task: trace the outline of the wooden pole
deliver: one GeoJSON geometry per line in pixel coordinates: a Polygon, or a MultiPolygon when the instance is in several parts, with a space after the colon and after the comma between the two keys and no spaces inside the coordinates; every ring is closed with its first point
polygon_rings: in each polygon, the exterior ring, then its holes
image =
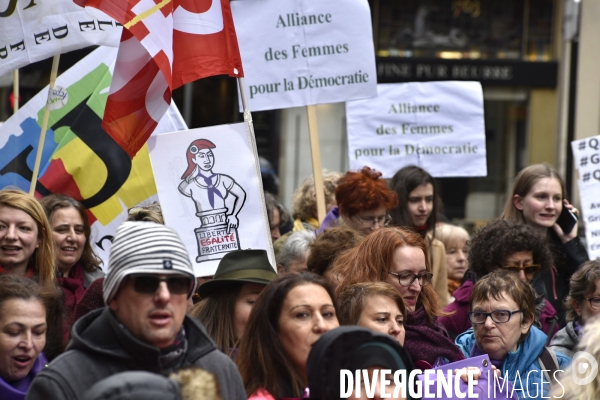
{"type": "Polygon", "coordinates": [[[41,160],[49,118],[49,112],[48,103],[50,99],[51,93],[54,87],[57,75],[60,55],[54,55],[53,59],[49,85],[48,99],[45,106],[37,151],[30,187],[29,194],[33,195],[35,193],[35,189],[37,182],[41,160]]]}
{"type": "MultiPolygon", "coordinates": [[[[242,76],[241,78],[237,78],[242,104],[244,120],[248,129],[255,160],[255,167],[257,176],[261,177],[260,166],[252,118],[248,105],[247,97],[244,78],[242,76]]],[[[264,191],[262,183],[262,179],[259,179],[259,188],[262,204],[265,204],[264,191]]],[[[273,260],[271,261],[275,263],[275,255],[272,242],[270,236],[267,241],[273,260]]],[[[270,226],[266,208],[263,208],[263,216],[264,222],[268,227],[270,226]]]]}
{"type": "Polygon", "coordinates": [[[317,202],[317,213],[319,222],[321,224],[326,214],[326,208],[324,192],[324,186],[322,172],[321,160],[316,111],[316,107],[310,104],[307,108],[308,122],[313,172],[317,202]]]}
{"type": "Polygon", "coordinates": [[[13,71],[13,95],[14,99],[13,104],[13,113],[17,112],[19,108],[19,70],[17,69],[13,71]]]}

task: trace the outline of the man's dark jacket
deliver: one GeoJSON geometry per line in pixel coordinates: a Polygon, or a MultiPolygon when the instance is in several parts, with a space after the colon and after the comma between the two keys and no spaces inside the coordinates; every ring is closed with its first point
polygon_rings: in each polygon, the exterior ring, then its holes
{"type": "MultiPolygon", "coordinates": [[[[74,325],[71,342],[66,352],[58,357],[35,377],[27,393],[26,400],[48,400],[52,399],[71,400],[83,399],[84,395],[96,382],[120,372],[138,370],[167,375],[173,370],[162,370],[159,360],[159,349],[140,341],[118,322],[109,307],[93,311],[82,318],[74,325]]],[[[216,375],[223,400],[243,400],[247,399],[240,375],[235,365],[228,356],[217,350],[215,345],[199,322],[186,316],[183,324],[187,341],[187,349],[176,369],[195,367],[207,370],[216,375]]]]}

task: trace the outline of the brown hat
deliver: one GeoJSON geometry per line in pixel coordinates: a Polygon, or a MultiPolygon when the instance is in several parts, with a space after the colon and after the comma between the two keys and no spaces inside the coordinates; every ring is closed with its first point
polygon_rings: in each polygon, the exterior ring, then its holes
{"type": "Polygon", "coordinates": [[[233,283],[254,283],[266,285],[278,276],[269,261],[266,250],[236,250],[225,255],[221,260],[213,279],[201,285],[198,289],[198,293],[201,298],[206,298],[219,289],[233,283]]]}

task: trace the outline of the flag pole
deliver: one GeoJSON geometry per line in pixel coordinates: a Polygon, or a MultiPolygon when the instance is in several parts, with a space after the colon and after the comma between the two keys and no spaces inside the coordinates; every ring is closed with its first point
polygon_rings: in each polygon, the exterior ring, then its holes
{"type": "MultiPolygon", "coordinates": [[[[250,140],[255,159],[255,168],[257,176],[261,176],[260,166],[252,118],[248,105],[247,96],[245,85],[244,77],[238,77],[238,83],[242,104],[244,121],[249,132],[250,140]]],[[[262,204],[265,204],[264,191],[262,179],[259,179],[259,188],[262,204]]],[[[267,226],[270,226],[266,208],[263,208],[263,217],[267,226]]],[[[274,257],[274,252],[272,240],[267,240],[269,248],[271,249],[271,253],[274,257]]]]}
{"type": "Polygon", "coordinates": [[[57,76],[60,54],[53,56],[52,66],[49,85],[48,98],[45,105],[39,141],[36,156],[30,187],[29,194],[33,195],[35,193],[35,189],[37,182],[41,160],[49,118],[49,112],[48,103],[50,99],[51,93],[54,87],[57,76]]]}
{"type": "Polygon", "coordinates": [[[316,110],[316,106],[308,104],[307,109],[308,123],[313,173],[317,204],[317,214],[319,223],[322,223],[326,214],[326,210],[323,179],[321,161],[318,130],[316,110]]]}
{"type": "Polygon", "coordinates": [[[13,113],[17,112],[19,108],[19,70],[17,69],[13,71],[13,113]]]}

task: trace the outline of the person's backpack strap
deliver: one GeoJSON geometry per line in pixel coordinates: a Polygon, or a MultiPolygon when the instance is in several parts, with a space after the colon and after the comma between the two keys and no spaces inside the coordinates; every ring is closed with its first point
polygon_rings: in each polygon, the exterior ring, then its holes
{"type": "Polygon", "coordinates": [[[546,346],[549,346],[550,343],[553,335],[552,334],[557,323],[558,318],[556,317],[558,316],[555,316],[550,319],[550,323],[548,328],[546,334],[548,338],[546,344],[546,346]]]}
{"type": "Polygon", "coordinates": [[[547,381],[551,383],[551,385],[555,384],[556,379],[554,379],[554,375],[557,370],[559,370],[559,365],[557,357],[555,352],[552,348],[544,347],[543,350],[538,359],[541,369],[546,371],[543,372],[547,381]]]}

